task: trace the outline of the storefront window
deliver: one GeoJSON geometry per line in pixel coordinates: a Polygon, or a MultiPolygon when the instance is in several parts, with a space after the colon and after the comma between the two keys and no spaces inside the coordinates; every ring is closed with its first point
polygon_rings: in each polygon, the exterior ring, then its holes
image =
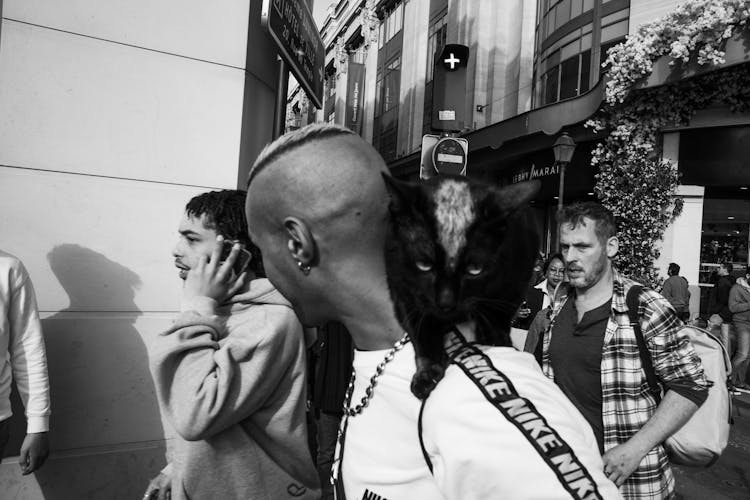
{"type": "Polygon", "coordinates": [[[701,315],[705,317],[709,315],[708,309],[710,292],[716,279],[716,273],[720,265],[724,263],[731,263],[733,268],[732,276],[743,276],[747,271],[750,260],[748,253],[750,238],[750,201],[739,199],[714,199],[706,198],[704,202],[704,210],[701,237],[699,280],[701,287],[701,315]]]}

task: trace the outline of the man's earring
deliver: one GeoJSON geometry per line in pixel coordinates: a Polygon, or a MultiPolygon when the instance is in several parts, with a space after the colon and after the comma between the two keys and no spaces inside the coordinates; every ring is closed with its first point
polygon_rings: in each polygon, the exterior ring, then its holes
{"type": "Polygon", "coordinates": [[[311,266],[304,264],[299,260],[295,261],[297,262],[298,267],[303,274],[307,276],[308,275],[309,275],[311,270],[311,266]]]}

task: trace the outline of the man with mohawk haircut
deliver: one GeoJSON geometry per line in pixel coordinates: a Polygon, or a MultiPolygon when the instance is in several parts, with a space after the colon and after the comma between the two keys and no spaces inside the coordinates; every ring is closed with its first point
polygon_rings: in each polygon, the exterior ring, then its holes
{"type": "Polygon", "coordinates": [[[552,382],[544,378],[532,356],[507,347],[474,346],[473,350],[461,350],[461,346],[447,345],[447,350],[465,358],[476,376],[489,381],[483,393],[457,365],[450,365],[423,407],[409,389],[416,367],[413,347],[397,318],[387,284],[384,250],[388,221],[389,198],[382,175],[389,170],[376,151],[350,130],[336,125],[314,124],[287,134],[265,148],[254,164],[249,177],[246,210],[252,240],[261,248],[268,278],[291,303],[303,324],[313,326],[336,320],[346,325],[355,345],[352,378],[347,395],[332,474],[338,499],[418,499],[423,500],[509,498],[517,499],[620,498],[616,488],[604,475],[594,436],[581,415],[552,382]]]}

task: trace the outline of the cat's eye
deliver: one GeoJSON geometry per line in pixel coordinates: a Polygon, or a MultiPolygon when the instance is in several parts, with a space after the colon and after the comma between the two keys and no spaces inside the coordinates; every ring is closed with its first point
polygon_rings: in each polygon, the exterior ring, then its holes
{"type": "Polygon", "coordinates": [[[431,263],[423,261],[417,261],[415,264],[418,269],[423,272],[427,272],[431,271],[433,267],[431,263]]]}
{"type": "Polygon", "coordinates": [[[480,265],[474,264],[469,264],[466,268],[467,275],[468,274],[472,276],[477,276],[481,274],[484,268],[480,265]]]}

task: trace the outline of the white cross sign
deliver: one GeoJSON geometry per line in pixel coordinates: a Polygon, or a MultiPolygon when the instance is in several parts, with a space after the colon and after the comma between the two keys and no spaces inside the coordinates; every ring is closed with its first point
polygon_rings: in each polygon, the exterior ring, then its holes
{"type": "Polygon", "coordinates": [[[450,57],[444,60],[444,64],[445,63],[450,65],[450,69],[453,70],[455,69],[455,65],[459,64],[461,62],[460,59],[456,58],[454,54],[455,53],[450,53],[450,57]]]}

